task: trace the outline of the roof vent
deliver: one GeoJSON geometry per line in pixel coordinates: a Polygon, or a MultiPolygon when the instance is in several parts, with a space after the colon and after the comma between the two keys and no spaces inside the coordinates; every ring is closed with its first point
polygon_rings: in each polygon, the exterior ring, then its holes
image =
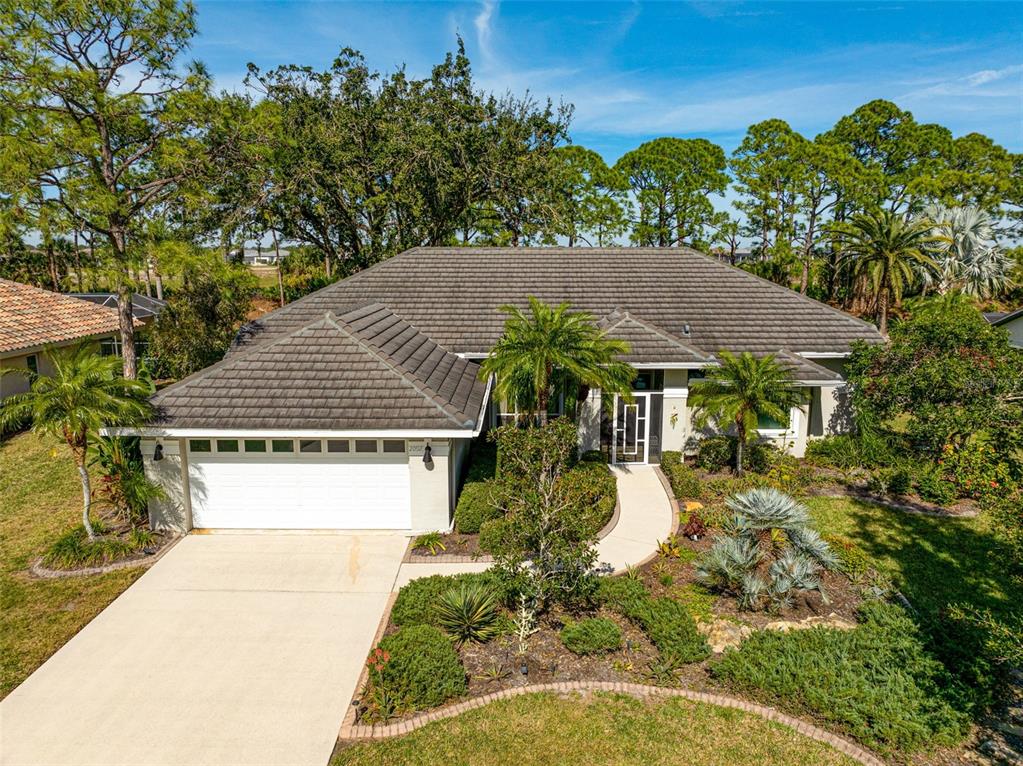
{"type": "Polygon", "coordinates": [[[683,335],[687,337],[691,336],[691,328],[689,324],[685,323],[683,326],[683,335]]]}

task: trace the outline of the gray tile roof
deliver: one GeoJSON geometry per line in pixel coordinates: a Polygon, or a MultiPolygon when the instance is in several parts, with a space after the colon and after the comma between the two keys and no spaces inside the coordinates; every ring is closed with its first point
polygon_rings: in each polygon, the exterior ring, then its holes
{"type": "Polygon", "coordinates": [[[837,373],[808,359],[784,350],[780,350],[774,353],[777,362],[783,366],[787,367],[793,379],[802,383],[837,384],[842,382],[842,377],[837,373]]]}
{"type": "Polygon", "coordinates": [[[624,311],[616,310],[597,323],[610,337],[626,341],[630,347],[630,353],[626,356],[630,362],[636,364],[649,363],[702,365],[714,362],[713,356],[704,354],[687,345],[684,340],[662,330],[624,311]]]}
{"type": "Polygon", "coordinates": [[[157,424],[165,427],[194,428],[365,430],[473,429],[477,425],[487,389],[477,376],[478,366],[447,351],[378,303],[339,315],[324,311],[310,322],[243,353],[235,353],[216,364],[157,393],[153,398],[159,414],[157,424]]]}
{"type": "MultiPolygon", "coordinates": [[[[811,299],[689,249],[627,248],[414,248],[256,320],[244,328],[236,343],[238,349],[273,339],[305,325],[329,310],[339,314],[370,302],[382,303],[436,342],[455,353],[486,354],[501,335],[505,317],[497,308],[505,303],[526,307],[530,294],[550,304],[565,301],[601,320],[619,309],[670,336],[685,338],[685,346],[709,356],[724,348],[731,351],[847,353],[853,340],[882,341],[875,327],[811,299]],[[684,337],[686,323],[692,331],[684,337]]],[[[636,358],[626,356],[627,361],[641,361],[645,346],[636,358]]]]}

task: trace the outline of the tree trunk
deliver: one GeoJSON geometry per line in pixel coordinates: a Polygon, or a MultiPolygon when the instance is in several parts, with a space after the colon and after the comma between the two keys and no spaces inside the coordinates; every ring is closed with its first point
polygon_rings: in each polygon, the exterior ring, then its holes
{"type": "Polygon", "coordinates": [[[886,282],[882,284],[878,297],[878,309],[879,331],[882,336],[888,338],[888,287],[886,282]]]}
{"type": "Polygon", "coordinates": [[[740,427],[738,431],[736,453],[736,476],[743,476],[743,462],[745,438],[744,429],[740,427]]]}
{"type": "Polygon", "coordinates": [[[91,498],[91,490],[90,481],[87,469],[85,465],[84,454],[80,457],[75,453],[75,461],[80,477],[83,494],[83,511],[82,522],[85,530],[90,541],[95,540],[95,533],[90,520],[91,498]]]}
{"type": "Polygon", "coordinates": [[[153,296],[153,288],[150,271],[151,267],[151,262],[148,258],[145,265],[145,275],[146,291],[147,297],[152,298],[153,296]]]}
{"type": "Polygon", "coordinates": [[[79,233],[76,228],[73,233],[74,243],[74,251],[77,291],[80,292],[84,292],[83,285],[83,278],[80,254],[79,245],[79,233]]]}
{"type": "Polygon", "coordinates": [[[46,252],[48,261],[48,265],[53,291],[58,292],[60,291],[60,287],[54,251],[52,244],[46,244],[46,252]]]}
{"type": "Polygon", "coordinates": [[[156,294],[157,300],[163,300],[163,288],[162,275],[159,269],[158,262],[154,262],[154,271],[156,294]]]}
{"type": "Polygon", "coordinates": [[[121,345],[121,354],[123,362],[123,376],[127,379],[135,379],[137,375],[137,364],[132,306],[133,286],[127,284],[130,273],[127,262],[125,229],[119,224],[111,228],[110,239],[115,258],[122,267],[117,292],[117,304],[121,345]]]}
{"type": "Polygon", "coordinates": [[[279,293],[279,301],[282,308],[285,304],[285,297],[282,272],[279,246],[279,242],[275,230],[271,229],[271,234],[275,252],[275,259],[277,274],[279,293]]]}

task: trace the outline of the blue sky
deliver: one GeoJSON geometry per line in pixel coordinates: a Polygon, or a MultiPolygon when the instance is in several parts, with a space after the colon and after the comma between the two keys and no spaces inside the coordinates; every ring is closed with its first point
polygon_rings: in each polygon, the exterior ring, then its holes
{"type": "Polygon", "coordinates": [[[526,92],[575,104],[572,141],[600,151],[610,162],[643,141],[658,136],[707,137],[732,150],[750,123],[778,116],[809,137],[830,127],[839,117],[872,98],[887,98],[912,111],[919,121],[943,123],[957,134],[982,131],[1012,151],[1023,151],[1023,3],[719,2],[663,3],[561,2],[251,2],[247,0],[197,0],[200,33],[191,55],[205,62],[221,87],[238,89],[249,60],[266,69],[286,62],[325,68],[342,46],[361,49],[372,67],[389,72],[404,63],[412,75],[424,75],[463,35],[479,85],[488,90],[526,92]]]}

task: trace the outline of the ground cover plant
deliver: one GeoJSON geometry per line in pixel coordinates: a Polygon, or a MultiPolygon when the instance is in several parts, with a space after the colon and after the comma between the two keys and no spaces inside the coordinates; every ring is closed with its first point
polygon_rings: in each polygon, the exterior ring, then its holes
{"type": "Polygon", "coordinates": [[[606,618],[594,617],[570,622],[563,628],[560,635],[563,642],[568,649],[577,654],[598,654],[616,650],[622,646],[622,632],[616,623],[606,618]]]}

